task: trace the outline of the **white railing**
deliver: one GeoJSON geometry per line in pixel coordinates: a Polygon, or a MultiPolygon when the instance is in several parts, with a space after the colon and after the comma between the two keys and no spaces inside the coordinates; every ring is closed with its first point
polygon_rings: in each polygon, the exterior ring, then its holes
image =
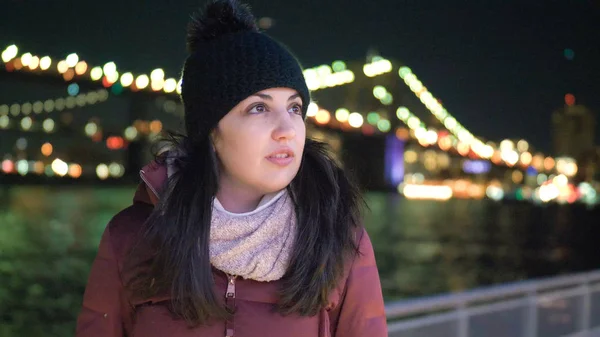
{"type": "Polygon", "coordinates": [[[600,270],[556,277],[518,282],[472,290],[460,293],[448,294],[402,301],[386,304],[386,310],[390,337],[539,337],[567,336],[572,337],[592,337],[600,336],[600,270]]]}

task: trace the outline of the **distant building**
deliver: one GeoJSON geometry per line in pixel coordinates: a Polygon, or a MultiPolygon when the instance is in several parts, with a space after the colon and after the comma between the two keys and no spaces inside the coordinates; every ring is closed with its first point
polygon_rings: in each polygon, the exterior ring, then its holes
{"type": "Polygon", "coordinates": [[[591,110],[582,105],[566,104],[563,108],[555,111],[552,116],[553,132],[553,141],[554,151],[556,156],[565,156],[574,158],[578,160],[587,153],[594,150],[595,146],[594,142],[596,123],[595,117],[591,110]]]}

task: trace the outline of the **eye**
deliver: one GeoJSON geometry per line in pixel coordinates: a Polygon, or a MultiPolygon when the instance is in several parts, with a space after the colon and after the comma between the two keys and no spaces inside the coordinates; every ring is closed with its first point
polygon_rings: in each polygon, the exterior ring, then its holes
{"type": "Polygon", "coordinates": [[[265,104],[260,103],[253,106],[252,107],[248,112],[250,114],[258,114],[263,113],[267,111],[267,108],[265,104]]]}
{"type": "Polygon", "coordinates": [[[298,115],[302,115],[302,107],[301,105],[296,103],[288,110],[288,112],[293,113],[298,115]]]}

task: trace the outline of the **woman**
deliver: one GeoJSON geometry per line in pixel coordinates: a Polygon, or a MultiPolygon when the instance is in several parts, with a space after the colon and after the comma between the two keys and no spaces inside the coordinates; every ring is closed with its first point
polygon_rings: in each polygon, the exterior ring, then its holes
{"type": "Polygon", "coordinates": [[[286,48],[258,30],[249,9],[231,0],[217,0],[208,4],[203,13],[191,22],[188,34],[189,55],[183,69],[181,96],[185,107],[186,136],[175,138],[174,146],[141,171],[142,182],[135,195],[133,205],[116,215],[107,226],[91,271],[77,325],[76,337],[159,336],[187,337],[330,336],[388,336],[379,278],[369,237],[359,223],[360,198],[357,189],[328,155],[322,144],[306,139],[305,118],[310,98],[300,65],[286,48]]]}

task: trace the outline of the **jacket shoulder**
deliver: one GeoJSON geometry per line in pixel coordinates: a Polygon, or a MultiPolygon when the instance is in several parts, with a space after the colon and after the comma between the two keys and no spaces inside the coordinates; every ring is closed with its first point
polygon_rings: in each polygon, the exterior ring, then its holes
{"type": "Polygon", "coordinates": [[[109,233],[110,243],[118,260],[122,260],[134,243],[135,240],[142,231],[146,221],[150,215],[153,209],[153,206],[145,203],[134,202],[133,204],[116,214],[111,220],[107,226],[107,230],[109,233]]]}

